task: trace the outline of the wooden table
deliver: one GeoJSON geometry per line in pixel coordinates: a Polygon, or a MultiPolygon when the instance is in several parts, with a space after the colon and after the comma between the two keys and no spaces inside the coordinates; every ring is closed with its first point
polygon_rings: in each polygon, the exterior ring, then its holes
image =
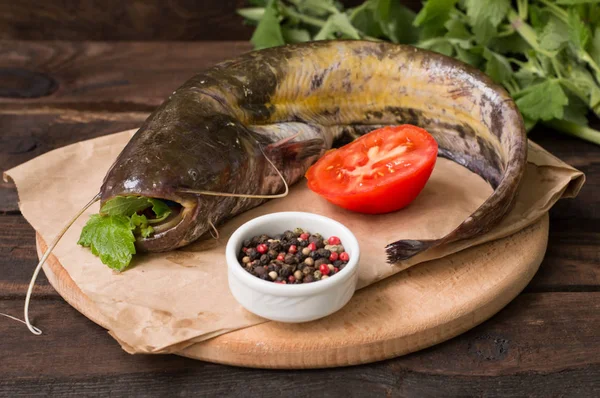
{"type": "MultiPolygon", "coordinates": [[[[549,249],[541,268],[524,292],[494,318],[465,334],[440,345],[404,357],[364,366],[314,371],[266,371],[221,366],[173,356],[131,356],[122,351],[116,342],[103,330],[65,303],[42,275],[33,296],[32,313],[36,324],[46,331],[41,337],[32,336],[23,325],[0,317],[0,396],[31,395],[117,395],[304,396],[382,396],[489,395],[496,396],[535,395],[600,396],[600,147],[547,131],[537,131],[531,137],[558,157],[587,173],[588,180],[578,199],[561,201],[551,212],[549,249]]],[[[139,126],[150,111],[192,74],[220,60],[250,49],[245,42],[183,42],[141,43],[0,41],[0,172],[50,150],[74,142],[139,126]]],[[[0,182],[0,311],[21,316],[26,287],[37,260],[34,243],[34,231],[19,213],[14,186],[0,182]]]]}

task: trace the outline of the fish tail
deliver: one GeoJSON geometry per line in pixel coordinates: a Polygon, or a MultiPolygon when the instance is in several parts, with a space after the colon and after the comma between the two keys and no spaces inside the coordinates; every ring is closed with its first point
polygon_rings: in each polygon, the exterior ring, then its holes
{"type": "Polygon", "coordinates": [[[408,239],[406,240],[402,240],[389,244],[386,248],[387,255],[389,263],[395,263],[399,261],[406,260],[435,246],[439,245],[440,241],[439,239],[435,240],[412,240],[408,239]]]}

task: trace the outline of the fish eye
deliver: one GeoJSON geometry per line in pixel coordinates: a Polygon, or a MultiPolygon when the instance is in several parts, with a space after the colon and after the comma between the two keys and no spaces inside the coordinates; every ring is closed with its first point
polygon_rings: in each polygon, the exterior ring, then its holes
{"type": "Polygon", "coordinates": [[[188,173],[192,179],[192,180],[196,181],[199,175],[199,173],[196,169],[192,168],[188,170],[188,173]]]}

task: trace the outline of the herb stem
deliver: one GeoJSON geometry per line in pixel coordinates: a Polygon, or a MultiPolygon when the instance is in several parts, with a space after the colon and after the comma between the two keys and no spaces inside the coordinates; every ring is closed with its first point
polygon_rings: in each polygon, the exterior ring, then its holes
{"type": "Polygon", "coordinates": [[[545,0],[538,0],[542,3],[547,7],[548,7],[549,12],[550,11],[564,22],[568,22],[568,14],[565,10],[549,1],[545,0]]]}
{"type": "Polygon", "coordinates": [[[509,21],[513,27],[521,36],[535,51],[548,57],[552,57],[555,55],[553,53],[545,50],[540,47],[538,42],[538,38],[536,33],[534,29],[529,25],[523,21],[515,11],[511,9],[508,14],[509,21]]]}
{"type": "Polygon", "coordinates": [[[526,20],[528,16],[528,0],[519,0],[517,1],[518,15],[521,20],[526,20]]]}
{"type": "Polygon", "coordinates": [[[580,55],[581,60],[585,62],[594,70],[596,77],[596,81],[600,83],[600,68],[592,58],[587,51],[583,51],[580,55]]]}
{"type": "Polygon", "coordinates": [[[307,15],[301,14],[297,12],[290,7],[282,7],[282,14],[289,17],[295,18],[304,23],[310,25],[321,28],[325,25],[325,22],[317,18],[311,17],[307,15]]]}
{"type": "Polygon", "coordinates": [[[563,77],[560,69],[560,65],[558,63],[557,59],[554,57],[552,57],[551,60],[552,66],[555,72],[559,79],[562,79],[563,77]]]}
{"type": "Polygon", "coordinates": [[[559,131],[576,137],[598,145],[600,145],[600,131],[568,121],[564,120],[554,120],[550,122],[544,122],[543,124],[548,126],[559,131]]]}
{"type": "Polygon", "coordinates": [[[350,21],[353,21],[354,19],[361,11],[369,6],[369,2],[365,1],[365,2],[361,4],[361,5],[353,9],[352,12],[349,17],[350,21]]]}

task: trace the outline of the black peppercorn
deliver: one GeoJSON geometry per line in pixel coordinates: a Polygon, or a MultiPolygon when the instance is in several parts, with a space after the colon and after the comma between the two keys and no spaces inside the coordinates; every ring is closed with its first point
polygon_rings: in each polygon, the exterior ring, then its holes
{"type": "Polygon", "coordinates": [[[286,265],[283,266],[279,272],[279,273],[282,277],[286,278],[292,274],[293,274],[294,270],[294,267],[286,264],[286,265]]]}
{"type": "Polygon", "coordinates": [[[322,236],[318,235],[311,235],[308,240],[310,244],[311,243],[314,243],[317,248],[322,248],[324,247],[323,240],[322,236]]]}
{"type": "Polygon", "coordinates": [[[287,264],[296,264],[299,262],[295,255],[290,253],[287,253],[284,258],[284,262],[287,264]]]}
{"type": "Polygon", "coordinates": [[[283,235],[284,239],[288,240],[288,241],[294,238],[295,238],[295,234],[291,231],[287,230],[289,231],[285,231],[283,235]]]}
{"type": "Polygon", "coordinates": [[[257,259],[255,260],[250,263],[252,267],[262,266],[260,261],[261,260],[257,259]]]}
{"type": "Polygon", "coordinates": [[[344,262],[340,260],[337,260],[333,262],[334,267],[338,267],[338,268],[342,266],[344,263],[344,262]]]}
{"type": "Polygon", "coordinates": [[[272,249],[270,250],[269,250],[267,254],[269,255],[271,259],[273,259],[277,258],[278,254],[279,254],[278,251],[272,249]]]}
{"type": "Polygon", "coordinates": [[[324,258],[320,258],[316,260],[315,259],[314,266],[315,268],[319,268],[320,265],[325,264],[329,264],[329,260],[324,258]]]}
{"type": "Polygon", "coordinates": [[[255,260],[259,258],[260,258],[261,254],[255,249],[253,248],[251,248],[247,250],[246,254],[251,260],[255,260]]]}
{"type": "Polygon", "coordinates": [[[319,255],[319,257],[323,258],[327,258],[328,259],[330,257],[331,253],[330,251],[323,248],[319,249],[315,252],[319,255]]]}
{"type": "Polygon", "coordinates": [[[243,241],[243,247],[248,248],[251,246],[252,246],[252,241],[248,239],[247,239],[243,241]]]}
{"type": "Polygon", "coordinates": [[[309,275],[305,275],[302,281],[304,282],[302,283],[310,283],[314,281],[314,278],[312,274],[307,274],[309,275]]]}
{"type": "Polygon", "coordinates": [[[262,266],[257,266],[259,267],[254,267],[254,272],[257,276],[261,276],[267,273],[267,270],[262,266]]]}
{"type": "Polygon", "coordinates": [[[260,260],[261,264],[266,265],[268,264],[271,259],[269,255],[265,254],[263,254],[260,258],[260,260]]]}
{"type": "Polygon", "coordinates": [[[282,245],[280,241],[274,241],[269,244],[269,249],[274,251],[279,252],[282,250],[282,245]]]}
{"type": "Polygon", "coordinates": [[[268,235],[264,234],[260,236],[258,240],[259,243],[267,243],[270,238],[268,235]]]}

